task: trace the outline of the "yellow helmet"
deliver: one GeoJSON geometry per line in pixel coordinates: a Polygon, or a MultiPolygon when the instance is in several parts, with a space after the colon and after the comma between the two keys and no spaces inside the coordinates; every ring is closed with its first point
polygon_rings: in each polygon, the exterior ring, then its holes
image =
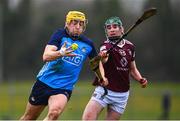
{"type": "Polygon", "coordinates": [[[66,16],[66,23],[70,23],[71,20],[77,20],[84,21],[86,25],[87,21],[85,15],[85,14],[79,11],[69,11],[67,15],[66,16]]]}

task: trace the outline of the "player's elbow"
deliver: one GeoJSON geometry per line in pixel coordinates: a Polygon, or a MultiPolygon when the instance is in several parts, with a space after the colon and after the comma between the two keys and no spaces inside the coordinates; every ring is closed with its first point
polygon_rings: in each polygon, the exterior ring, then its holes
{"type": "Polygon", "coordinates": [[[42,58],[44,62],[50,61],[47,55],[45,54],[44,53],[42,58]]]}
{"type": "Polygon", "coordinates": [[[134,76],[136,72],[135,69],[130,69],[130,72],[131,76],[134,76]]]}

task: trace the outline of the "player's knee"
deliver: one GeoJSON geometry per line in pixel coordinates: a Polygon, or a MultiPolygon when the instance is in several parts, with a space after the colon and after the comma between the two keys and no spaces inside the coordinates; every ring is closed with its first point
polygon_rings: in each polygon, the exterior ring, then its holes
{"type": "Polygon", "coordinates": [[[48,114],[48,119],[50,119],[54,120],[58,119],[59,116],[61,112],[61,109],[52,109],[54,110],[50,110],[48,114]]]}
{"type": "Polygon", "coordinates": [[[82,119],[83,120],[95,120],[97,116],[95,116],[97,115],[92,112],[87,112],[89,113],[84,113],[82,119]]]}

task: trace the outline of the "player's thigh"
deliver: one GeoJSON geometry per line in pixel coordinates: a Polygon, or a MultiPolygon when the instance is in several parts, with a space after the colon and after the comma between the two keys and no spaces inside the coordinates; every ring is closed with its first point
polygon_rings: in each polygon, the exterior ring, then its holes
{"type": "Polygon", "coordinates": [[[97,118],[97,117],[104,107],[96,101],[94,100],[90,100],[87,105],[84,111],[82,119],[84,120],[87,119],[92,120],[97,118]]]}
{"type": "Polygon", "coordinates": [[[28,102],[27,107],[26,105],[26,110],[24,116],[24,118],[31,119],[36,119],[41,113],[45,107],[45,105],[33,105],[28,102]]]}
{"type": "Polygon", "coordinates": [[[49,97],[48,103],[49,107],[49,111],[51,111],[55,110],[59,112],[60,113],[63,111],[68,101],[67,97],[63,94],[56,94],[58,95],[53,95],[49,97]]]}
{"type": "Polygon", "coordinates": [[[120,113],[108,107],[107,109],[107,113],[106,120],[119,120],[121,115],[120,113]]]}

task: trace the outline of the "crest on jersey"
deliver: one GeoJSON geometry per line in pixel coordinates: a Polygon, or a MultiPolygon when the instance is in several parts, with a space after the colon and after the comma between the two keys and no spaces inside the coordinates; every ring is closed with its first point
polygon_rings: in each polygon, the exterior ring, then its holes
{"type": "Polygon", "coordinates": [[[85,47],[84,47],[80,50],[84,53],[86,53],[86,51],[87,51],[85,47]]]}
{"type": "Polygon", "coordinates": [[[120,49],[119,52],[121,56],[126,56],[126,52],[124,50],[120,49]]]}
{"type": "Polygon", "coordinates": [[[132,55],[132,53],[130,49],[128,49],[128,52],[131,57],[132,55]]]}

